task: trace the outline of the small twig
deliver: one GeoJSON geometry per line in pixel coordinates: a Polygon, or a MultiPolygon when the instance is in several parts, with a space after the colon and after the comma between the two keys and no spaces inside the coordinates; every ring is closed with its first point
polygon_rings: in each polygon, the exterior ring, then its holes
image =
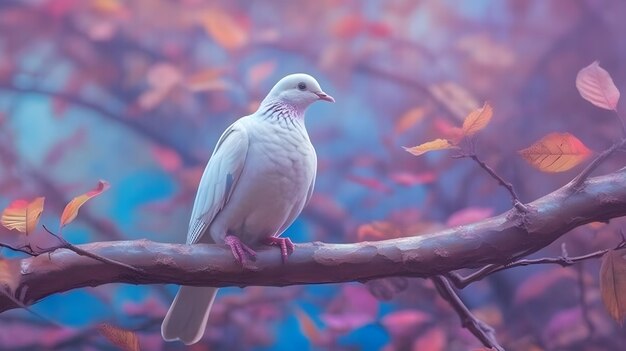
{"type": "Polygon", "coordinates": [[[593,338],[595,331],[595,327],[592,321],[590,316],[589,309],[586,299],[586,288],[584,280],[584,267],[582,263],[577,266],[577,275],[578,287],[580,292],[579,296],[581,308],[581,314],[589,332],[588,338],[593,338]]]}
{"type": "Polygon", "coordinates": [[[57,327],[62,327],[59,324],[45,317],[34,311],[23,303],[18,299],[13,296],[10,292],[3,288],[0,288],[0,294],[4,295],[6,297],[10,300],[15,304],[33,315],[51,325],[57,327]]]}
{"type": "Polygon", "coordinates": [[[64,248],[72,251],[79,255],[89,257],[96,260],[100,261],[104,263],[115,265],[123,267],[133,271],[137,273],[143,273],[145,272],[141,269],[125,263],[107,258],[90,252],[82,249],[70,243],[66,240],[58,235],[54,233],[45,226],[42,226],[46,231],[57,239],[62,244],[57,247],[51,248],[53,251],[60,248],[64,248]]]}
{"type": "Polygon", "coordinates": [[[15,247],[7,244],[1,243],[0,242],[0,247],[5,248],[6,248],[15,252],[21,252],[26,254],[30,256],[38,256],[40,253],[34,251],[31,246],[32,245],[28,244],[19,247],[15,247]]]}
{"type": "MultiPolygon", "coordinates": [[[[562,246],[562,253],[560,257],[543,258],[535,259],[522,259],[506,264],[499,265],[495,264],[486,265],[477,271],[472,273],[465,277],[455,272],[448,272],[445,276],[452,281],[457,288],[462,289],[474,282],[484,279],[488,275],[507,269],[521,266],[525,266],[539,264],[557,264],[563,267],[571,266],[577,262],[583,261],[589,259],[601,257],[611,250],[606,249],[575,257],[569,257],[564,244],[562,246]]],[[[626,247],[626,241],[622,236],[622,241],[615,247],[615,251],[626,247]]]]}
{"type": "Polygon", "coordinates": [[[620,124],[623,138],[626,138],[626,125],[620,115],[616,108],[612,110],[616,113],[614,115],[620,124]]]}
{"type": "Polygon", "coordinates": [[[463,327],[467,329],[481,341],[484,346],[500,351],[504,351],[504,348],[500,345],[496,339],[494,329],[484,322],[475,317],[461,299],[448,280],[442,276],[436,276],[431,278],[442,298],[448,302],[459,316],[463,327]]]}
{"type": "Polygon", "coordinates": [[[508,191],[511,197],[512,201],[514,207],[521,212],[528,212],[527,207],[520,201],[518,196],[514,189],[513,185],[505,180],[499,175],[489,166],[483,161],[479,159],[476,154],[472,153],[473,154],[466,154],[454,156],[452,157],[457,158],[470,158],[474,161],[483,169],[502,186],[508,191]]]}
{"type": "Polygon", "coordinates": [[[626,145],[626,138],[623,138],[601,153],[570,182],[568,186],[575,190],[579,190],[582,186],[586,180],[592,173],[593,171],[597,169],[602,162],[603,162],[616,151],[625,145],[626,145]]]}

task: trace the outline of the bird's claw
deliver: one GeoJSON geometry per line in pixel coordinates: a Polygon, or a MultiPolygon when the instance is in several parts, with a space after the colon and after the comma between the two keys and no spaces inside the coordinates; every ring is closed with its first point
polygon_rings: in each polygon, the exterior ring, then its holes
{"type": "Polygon", "coordinates": [[[265,244],[273,246],[279,246],[281,251],[281,256],[283,263],[287,260],[288,256],[296,249],[292,241],[288,238],[269,237],[265,239],[265,244]]]}
{"type": "Polygon", "coordinates": [[[226,245],[230,247],[233,255],[236,261],[244,267],[246,267],[248,262],[247,257],[249,255],[252,259],[256,259],[256,252],[246,245],[237,237],[233,235],[227,235],[224,240],[226,245]]]}

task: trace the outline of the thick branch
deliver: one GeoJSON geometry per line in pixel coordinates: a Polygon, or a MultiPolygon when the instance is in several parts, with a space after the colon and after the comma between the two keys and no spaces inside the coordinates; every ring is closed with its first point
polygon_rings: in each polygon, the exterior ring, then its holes
{"type": "MultiPolygon", "coordinates": [[[[142,273],[80,255],[66,249],[61,249],[50,254],[22,259],[14,263],[20,267],[18,288],[13,294],[26,304],[30,304],[52,294],[88,286],[96,286],[109,283],[154,284],[165,284],[169,283],[200,286],[244,286],[253,285],[276,286],[364,281],[387,276],[428,277],[463,268],[474,268],[492,264],[502,265],[545,247],[565,233],[578,226],[594,221],[603,221],[626,215],[626,168],[609,175],[588,179],[584,188],[576,190],[566,186],[527,205],[529,212],[521,213],[514,209],[497,216],[472,224],[445,230],[433,234],[375,242],[344,244],[308,243],[298,245],[286,264],[282,264],[279,252],[274,249],[260,249],[254,271],[241,269],[235,262],[229,248],[217,245],[186,245],[155,243],[145,240],[95,243],[77,246],[84,250],[141,269],[142,273]]],[[[0,296],[0,311],[18,307],[9,299],[0,296]]]]}

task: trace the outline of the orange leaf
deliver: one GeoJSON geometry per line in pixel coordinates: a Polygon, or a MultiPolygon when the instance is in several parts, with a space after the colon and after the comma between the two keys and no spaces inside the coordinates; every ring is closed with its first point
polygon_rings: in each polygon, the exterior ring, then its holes
{"type": "Polygon", "coordinates": [[[614,320],[621,324],[626,316],[626,261],[623,251],[610,250],[603,258],[600,270],[600,289],[603,302],[607,310],[614,320]]]}
{"type": "Polygon", "coordinates": [[[206,12],[201,18],[201,23],[208,35],[209,35],[221,46],[229,50],[232,50],[240,48],[247,44],[249,39],[247,32],[240,23],[235,20],[232,16],[218,9],[214,9],[206,12]]]}
{"type": "Polygon", "coordinates": [[[226,87],[226,82],[220,79],[221,74],[222,76],[223,70],[221,69],[208,68],[192,74],[185,79],[185,85],[190,91],[194,92],[210,90],[216,90],[217,87],[222,89],[226,87]]]}
{"type": "Polygon", "coordinates": [[[483,129],[487,126],[491,119],[493,114],[493,109],[486,101],[482,108],[477,109],[471,112],[464,120],[462,129],[465,136],[470,136],[483,129]]]}
{"type": "Polygon", "coordinates": [[[447,338],[445,332],[441,328],[433,327],[428,330],[419,337],[414,340],[412,347],[412,351],[442,351],[446,350],[447,338]]]}
{"type": "Polygon", "coordinates": [[[582,97],[596,106],[608,110],[615,110],[617,106],[620,97],[620,93],[613,81],[610,75],[607,71],[600,67],[597,60],[588,66],[580,70],[576,79],[576,86],[582,97]]]}
{"type": "Polygon", "coordinates": [[[354,37],[360,33],[365,26],[366,22],[360,15],[355,14],[351,14],[341,18],[332,25],[330,29],[331,34],[339,38],[348,39],[354,37]]]}
{"type": "Polygon", "coordinates": [[[400,134],[406,131],[419,122],[423,119],[426,113],[426,109],[423,107],[416,107],[409,110],[402,115],[397,121],[394,128],[394,134],[400,134]]]}
{"type": "Polygon", "coordinates": [[[432,151],[449,149],[458,148],[454,145],[448,140],[444,139],[435,139],[437,140],[430,141],[411,148],[404,148],[406,151],[416,156],[419,156],[427,152],[432,151]]]}
{"type": "Polygon", "coordinates": [[[297,307],[294,312],[301,330],[304,335],[310,342],[314,344],[321,340],[321,330],[317,326],[310,316],[303,310],[297,307]]]}
{"type": "Polygon", "coordinates": [[[83,206],[85,202],[92,198],[101,194],[109,188],[110,184],[104,180],[100,180],[96,188],[84,194],[78,196],[72,199],[66,206],[61,216],[60,227],[61,228],[73,221],[77,216],[79,209],[83,206]]]}
{"type": "Polygon", "coordinates": [[[43,197],[39,197],[29,203],[27,200],[15,200],[2,212],[1,222],[3,226],[10,230],[14,229],[27,235],[33,232],[36,227],[43,210],[45,198],[43,197]]]}
{"type": "Polygon", "coordinates": [[[100,324],[97,328],[100,333],[113,344],[125,351],[140,351],[140,346],[138,338],[135,332],[130,331],[126,330],[107,324],[100,324]]]}
{"type": "Polygon", "coordinates": [[[248,74],[248,80],[251,87],[257,87],[261,82],[269,77],[274,71],[276,67],[276,61],[267,61],[256,64],[249,69],[248,74]]]}
{"type": "Polygon", "coordinates": [[[118,0],[94,0],[92,3],[93,8],[98,11],[107,14],[118,14],[124,11],[124,5],[118,0]]]}
{"type": "Polygon", "coordinates": [[[550,289],[553,289],[556,284],[562,280],[566,279],[570,280],[578,278],[577,272],[570,268],[559,268],[550,268],[539,272],[527,278],[518,286],[513,299],[514,304],[522,304],[527,303],[533,300],[546,295],[550,289]]]}
{"type": "Polygon", "coordinates": [[[578,165],[590,156],[592,152],[578,139],[570,133],[552,133],[547,135],[529,147],[519,151],[521,156],[534,167],[544,172],[561,172],[566,171],[578,165]]]}
{"type": "Polygon", "coordinates": [[[385,221],[373,221],[373,222],[365,224],[359,226],[357,230],[357,236],[359,241],[375,241],[387,239],[392,238],[397,238],[402,236],[400,229],[392,223],[385,221]]]}

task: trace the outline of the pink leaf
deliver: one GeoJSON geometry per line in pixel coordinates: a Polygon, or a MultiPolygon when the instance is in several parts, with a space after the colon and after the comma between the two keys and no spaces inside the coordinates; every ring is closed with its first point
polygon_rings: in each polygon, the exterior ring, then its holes
{"type": "Polygon", "coordinates": [[[493,215],[494,210],[492,208],[470,207],[458,211],[454,213],[449,217],[447,222],[447,226],[452,227],[473,223],[487,218],[493,215]]]}
{"type": "Polygon", "coordinates": [[[432,319],[430,315],[419,310],[411,309],[409,310],[404,310],[396,311],[386,315],[382,318],[381,323],[394,339],[400,339],[412,337],[417,329],[423,324],[428,322],[432,319]]]}
{"type": "Polygon", "coordinates": [[[399,171],[394,173],[390,174],[390,179],[396,183],[403,186],[412,186],[431,183],[436,180],[437,175],[433,172],[425,172],[415,173],[399,171]]]}
{"type": "Polygon", "coordinates": [[[579,71],[576,80],[576,86],[582,97],[596,106],[608,110],[616,110],[620,95],[619,91],[615,85],[611,77],[607,71],[600,67],[598,61],[594,61],[593,63],[579,71]]]}

